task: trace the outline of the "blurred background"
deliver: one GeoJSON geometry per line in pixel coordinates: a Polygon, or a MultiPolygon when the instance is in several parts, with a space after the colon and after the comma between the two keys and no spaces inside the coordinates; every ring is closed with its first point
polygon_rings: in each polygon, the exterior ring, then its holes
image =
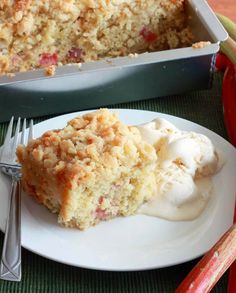
{"type": "Polygon", "coordinates": [[[215,12],[218,12],[224,15],[229,17],[234,21],[236,22],[236,0],[208,0],[208,2],[215,12]]]}

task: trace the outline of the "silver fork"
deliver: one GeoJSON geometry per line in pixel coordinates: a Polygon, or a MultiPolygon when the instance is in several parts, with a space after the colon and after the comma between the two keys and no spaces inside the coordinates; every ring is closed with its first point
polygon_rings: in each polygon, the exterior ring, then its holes
{"type": "MultiPolygon", "coordinates": [[[[0,157],[0,170],[7,175],[11,177],[12,182],[10,198],[10,203],[8,217],[7,221],[3,246],[2,257],[0,267],[0,278],[4,280],[17,281],[21,281],[21,188],[20,184],[21,172],[21,167],[16,161],[16,156],[15,154],[18,144],[25,144],[26,130],[26,119],[23,120],[23,123],[21,136],[19,135],[21,122],[21,118],[18,118],[17,124],[15,132],[13,139],[11,139],[13,124],[14,117],[12,117],[8,127],[7,132],[2,149],[0,157]]],[[[28,135],[28,141],[33,138],[33,122],[31,119],[28,135]]]]}

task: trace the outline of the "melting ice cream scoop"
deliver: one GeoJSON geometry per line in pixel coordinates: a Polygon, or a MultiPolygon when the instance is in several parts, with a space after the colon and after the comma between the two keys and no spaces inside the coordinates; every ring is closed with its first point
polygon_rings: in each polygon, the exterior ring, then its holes
{"type": "Polygon", "coordinates": [[[211,178],[219,169],[222,165],[222,160],[219,159],[219,155],[216,150],[210,139],[203,135],[192,132],[182,131],[169,122],[163,119],[157,119],[149,123],[138,126],[144,140],[151,144],[156,148],[158,159],[156,170],[157,194],[148,202],[141,206],[138,213],[161,217],[171,220],[191,220],[199,216],[206,206],[212,192],[213,187],[211,178]]]}

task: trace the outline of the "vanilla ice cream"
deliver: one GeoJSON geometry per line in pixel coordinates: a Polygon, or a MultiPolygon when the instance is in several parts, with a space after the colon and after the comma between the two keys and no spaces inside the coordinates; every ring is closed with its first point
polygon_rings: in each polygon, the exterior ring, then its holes
{"type": "Polygon", "coordinates": [[[191,220],[199,216],[204,209],[212,193],[213,187],[211,178],[219,169],[222,165],[222,161],[218,153],[209,138],[203,135],[192,132],[182,131],[166,120],[158,118],[152,122],[137,126],[144,140],[154,146],[158,156],[158,160],[156,170],[157,194],[151,200],[140,207],[139,213],[165,218],[171,220],[191,220]]]}

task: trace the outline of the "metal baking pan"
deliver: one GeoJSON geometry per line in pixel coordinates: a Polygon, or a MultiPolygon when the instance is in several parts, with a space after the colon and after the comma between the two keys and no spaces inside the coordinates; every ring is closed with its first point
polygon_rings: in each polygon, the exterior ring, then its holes
{"type": "Polygon", "coordinates": [[[194,42],[201,41],[211,41],[210,45],[201,49],[194,49],[190,47],[158,52],[140,54],[137,58],[123,57],[93,62],[84,63],[80,69],[75,65],[67,65],[59,67],[54,77],[45,77],[43,70],[36,70],[31,72],[19,73],[14,77],[0,76],[0,121],[8,120],[14,112],[14,116],[32,117],[98,107],[124,102],[182,93],[197,89],[203,89],[211,87],[212,75],[214,69],[215,55],[219,49],[219,42],[226,40],[228,35],[205,0],[187,0],[186,7],[189,22],[195,37],[194,42]]]}

